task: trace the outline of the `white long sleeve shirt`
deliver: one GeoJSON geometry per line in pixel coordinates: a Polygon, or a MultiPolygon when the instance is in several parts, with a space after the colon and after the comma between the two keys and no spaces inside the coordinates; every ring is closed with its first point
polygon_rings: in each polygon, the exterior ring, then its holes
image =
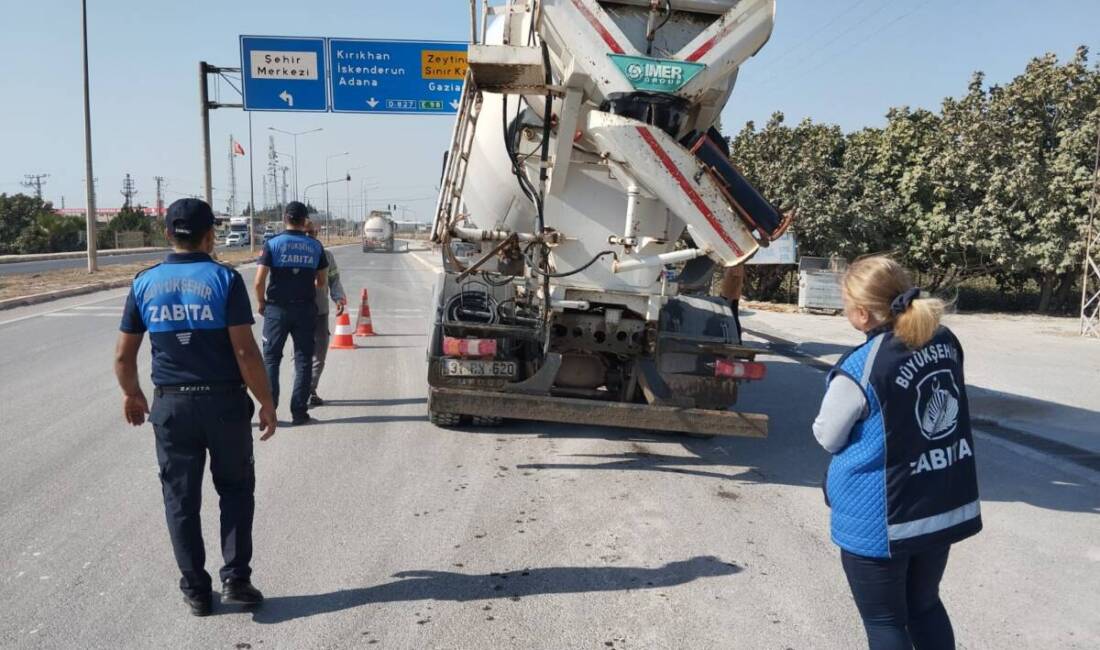
{"type": "Polygon", "coordinates": [[[839,452],[847,443],[853,427],[859,420],[867,415],[868,409],[867,401],[863,391],[849,376],[837,373],[830,381],[818,414],[813,423],[813,433],[820,445],[832,454],[839,452]]]}

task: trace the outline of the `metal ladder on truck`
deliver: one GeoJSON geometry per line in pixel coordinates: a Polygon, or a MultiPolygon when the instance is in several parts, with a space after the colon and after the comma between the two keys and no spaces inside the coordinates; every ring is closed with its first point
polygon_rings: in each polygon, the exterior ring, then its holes
{"type": "Polygon", "coordinates": [[[472,71],[467,70],[455,125],[452,134],[451,147],[448,152],[436,212],[433,242],[443,242],[460,215],[462,196],[476,127],[482,104],[481,92],[475,86],[472,71]]]}
{"type": "Polygon", "coordinates": [[[536,16],[541,15],[541,0],[510,0],[504,5],[490,6],[488,0],[483,0],[479,38],[477,22],[477,1],[471,0],[471,44],[469,54],[469,62],[449,150],[447,154],[436,212],[432,242],[440,243],[445,241],[448,233],[462,217],[462,199],[475,132],[483,101],[483,92],[543,91],[542,74],[542,62],[537,48],[522,48],[508,45],[500,46],[484,45],[489,16],[518,14],[520,4],[525,10],[529,4],[536,16]],[[478,76],[479,64],[482,74],[478,76]]]}

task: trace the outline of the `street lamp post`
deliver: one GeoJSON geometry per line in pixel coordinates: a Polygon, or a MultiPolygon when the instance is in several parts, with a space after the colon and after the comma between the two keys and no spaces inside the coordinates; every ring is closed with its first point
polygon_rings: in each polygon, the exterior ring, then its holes
{"type": "Polygon", "coordinates": [[[82,0],[82,36],[83,58],[83,90],[84,112],[86,172],[86,226],[87,248],[87,268],[89,273],[97,272],[96,211],[95,190],[92,153],[89,84],[88,42],[87,19],[87,0],[82,0]]]}
{"type": "Polygon", "coordinates": [[[351,153],[346,151],[340,153],[331,155],[326,158],[325,167],[325,180],[326,178],[325,191],[326,223],[329,227],[325,229],[327,234],[331,229],[331,217],[329,193],[328,187],[329,171],[329,162],[335,158],[349,155],[351,153]]]}
{"type": "MultiPolygon", "coordinates": [[[[312,189],[316,187],[324,186],[327,194],[328,186],[335,183],[344,182],[350,182],[350,173],[344,178],[324,181],[312,184],[306,187],[303,192],[303,201],[308,205],[308,192],[312,189]]],[[[326,224],[326,233],[328,228],[326,224]]]]}
{"type": "Polygon", "coordinates": [[[268,127],[269,130],[291,136],[294,143],[294,153],[293,157],[294,163],[294,190],[295,200],[299,200],[298,169],[298,149],[297,140],[298,136],[322,131],[323,127],[310,130],[298,132],[291,132],[272,127],[268,127]]]}

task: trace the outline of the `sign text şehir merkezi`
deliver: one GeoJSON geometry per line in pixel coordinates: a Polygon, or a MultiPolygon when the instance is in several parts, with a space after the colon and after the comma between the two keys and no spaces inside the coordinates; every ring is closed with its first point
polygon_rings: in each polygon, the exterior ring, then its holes
{"type": "Polygon", "coordinates": [[[304,111],[323,112],[329,110],[328,74],[325,38],[293,37],[240,36],[243,105],[246,110],[279,111],[304,111]]]}

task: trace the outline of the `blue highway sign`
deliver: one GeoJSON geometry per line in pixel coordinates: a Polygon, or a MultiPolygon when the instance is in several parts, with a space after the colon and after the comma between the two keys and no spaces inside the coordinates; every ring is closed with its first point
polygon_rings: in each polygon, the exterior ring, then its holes
{"type": "Polygon", "coordinates": [[[243,105],[246,110],[275,111],[300,111],[323,112],[329,110],[325,38],[240,36],[243,105]]]}
{"type": "Polygon", "coordinates": [[[457,112],[467,65],[467,44],[458,42],[427,42],[350,39],[328,39],[330,66],[332,110],[336,112],[423,114],[452,114],[457,112]]]}

